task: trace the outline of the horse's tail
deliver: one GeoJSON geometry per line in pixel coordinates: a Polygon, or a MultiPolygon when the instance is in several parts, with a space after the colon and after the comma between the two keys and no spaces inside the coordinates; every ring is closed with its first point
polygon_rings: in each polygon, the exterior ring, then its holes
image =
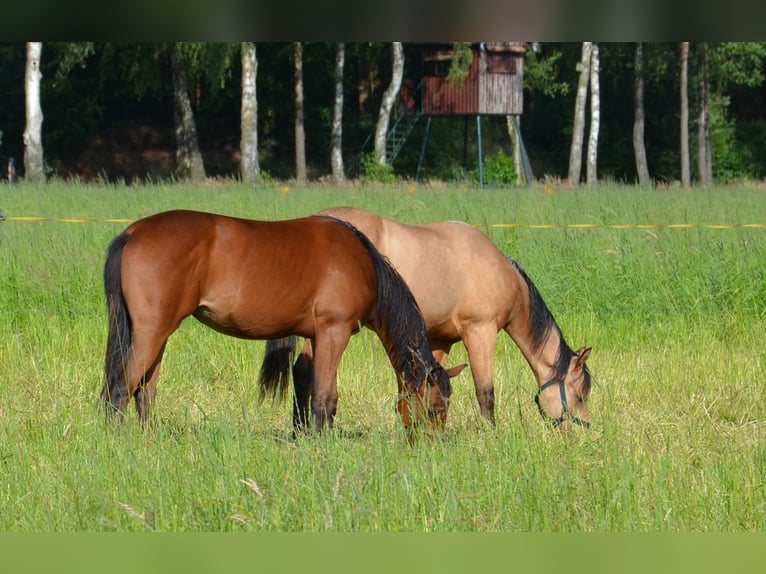
{"type": "Polygon", "coordinates": [[[296,336],[290,336],[267,341],[265,353],[259,376],[260,396],[261,401],[267,395],[278,400],[284,397],[289,381],[290,371],[294,355],[296,340],[296,336]]]}
{"type": "Polygon", "coordinates": [[[107,346],[105,360],[105,379],[101,394],[101,405],[106,408],[107,412],[115,412],[128,392],[124,372],[129,350],[132,340],[132,324],[123,294],[121,280],[121,264],[123,250],[130,236],[126,233],[122,233],[112,241],[108,249],[104,270],[104,285],[108,314],[108,327],[107,346]]]}
{"type": "Polygon", "coordinates": [[[451,387],[447,373],[433,357],[424,319],[417,303],[405,281],[385,256],[381,254],[368,237],[348,222],[336,220],[351,230],[356,236],[368,252],[373,262],[377,277],[377,308],[376,327],[380,330],[379,335],[386,349],[390,360],[398,375],[403,375],[412,389],[417,390],[424,382],[437,383],[443,396],[450,397],[451,387]]]}

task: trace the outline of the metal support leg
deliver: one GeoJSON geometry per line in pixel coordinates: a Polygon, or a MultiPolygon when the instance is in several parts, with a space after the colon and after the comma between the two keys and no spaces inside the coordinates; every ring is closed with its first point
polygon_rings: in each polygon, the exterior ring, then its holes
{"type": "Polygon", "coordinates": [[[480,188],[483,188],[484,183],[483,174],[482,144],[481,129],[481,116],[477,114],[476,119],[477,130],[478,150],[478,168],[479,172],[480,188]]]}
{"type": "Polygon", "coordinates": [[[463,155],[462,159],[463,173],[463,177],[467,179],[467,171],[468,173],[467,164],[467,144],[468,122],[468,116],[463,116],[464,120],[463,155]]]}

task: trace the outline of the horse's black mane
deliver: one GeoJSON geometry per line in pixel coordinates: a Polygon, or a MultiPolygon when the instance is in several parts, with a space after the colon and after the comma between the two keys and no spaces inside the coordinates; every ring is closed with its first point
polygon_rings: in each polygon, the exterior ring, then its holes
{"type": "MultiPolygon", "coordinates": [[[[557,351],[552,378],[563,377],[568,371],[570,361],[575,353],[566,342],[562,333],[553,316],[533,282],[519,264],[508,257],[509,261],[525,281],[529,292],[530,310],[532,329],[532,347],[534,351],[539,351],[548,339],[551,333],[555,330],[559,335],[559,347],[557,351]]],[[[586,366],[585,375],[586,386],[590,384],[590,376],[586,366]]]]}
{"type": "MultiPolygon", "coordinates": [[[[315,216],[330,219],[348,228],[358,239],[366,249],[372,258],[378,279],[378,299],[379,307],[387,307],[390,313],[379,316],[380,326],[388,332],[390,340],[389,357],[397,373],[406,375],[414,389],[418,389],[426,380],[430,374],[443,370],[433,357],[427,334],[426,326],[418,305],[405,281],[396,270],[387,257],[380,253],[368,237],[350,223],[330,216],[315,216]]],[[[441,377],[437,376],[436,381],[445,397],[451,394],[450,380],[445,374],[441,377]]]]}

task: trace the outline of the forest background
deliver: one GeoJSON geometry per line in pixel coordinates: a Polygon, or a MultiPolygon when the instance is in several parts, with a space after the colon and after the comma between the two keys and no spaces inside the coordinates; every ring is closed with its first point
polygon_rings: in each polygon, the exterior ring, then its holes
{"type": "MultiPolygon", "coordinates": [[[[177,119],[174,103],[180,67],[187,92],[206,177],[240,177],[242,158],[240,154],[244,49],[257,52],[257,160],[260,179],[323,181],[331,176],[331,142],[334,136],[335,76],[339,43],[205,43],[201,44],[113,43],[44,43],[40,60],[40,99],[44,120],[42,131],[45,177],[132,182],[187,178],[179,169],[177,119]],[[302,175],[295,148],[298,140],[305,137],[306,173],[302,175]],[[299,77],[302,97],[300,111],[295,102],[299,77]],[[297,135],[299,116],[303,135],[297,135]]],[[[701,166],[704,144],[708,146],[715,183],[763,178],[766,155],[766,113],[763,108],[765,43],[677,43],[599,43],[600,124],[597,143],[599,181],[638,183],[635,137],[639,82],[646,157],[650,180],[659,185],[683,181],[681,92],[686,84],[693,180],[709,184],[701,166]]],[[[525,54],[524,99],[521,132],[534,178],[572,179],[570,160],[578,82],[582,72],[583,43],[529,43],[525,54]]],[[[392,76],[394,52],[388,43],[346,43],[342,81],[342,156],[347,176],[359,176],[363,144],[373,135],[392,76]]],[[[25,86],[26,43],[0,43],[0,133],[0,163],[14,159],[17,176],[24,176],[25,86]]],[[[462,117],[445,117],[433,122],[421,177],[450,182],[475,179],[477,148],[476,125],[462,117]]],[[[510,130],[505,117],[491,116],[482,119],[483,156],[502,158],[511,154],[510,130]]],[[[391,167],[394,177],[415,178],[426,124],[419,122],[391,167]]],[[[417,81],[422,73],[421,44],[405,43],[402,50],[403,79],[417,81]]]]}

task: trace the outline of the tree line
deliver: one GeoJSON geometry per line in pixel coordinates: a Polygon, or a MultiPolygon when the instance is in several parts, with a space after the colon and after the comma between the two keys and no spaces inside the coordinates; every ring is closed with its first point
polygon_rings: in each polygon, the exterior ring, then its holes
{"type": "MultiPolygon", "coordinates": [[[[350,177],[421,177],[450,181],[471,178],[480,142],[464,117],[444,117],[432,123],[426,153],[423,123],[416,127],[393,163],[386,156],[386,136],[401,110],[402,86],[423,76],[421,45],[414,43],[27,43],[0,43],[0,82],[5,97],[0,104],[0,154],[7,165],[7,179],[18,176],[33,180],[66,177],[137,180],[170,178],[197,181],[213,176],[240,178],[255,187],[272,178],[340,182],[350,177]]],[[[515,157],[515,172],[520,173],[518,148],[523,143],[535,178],[558,178],[574,185],[607,180],[641,184],[679,182],[684,186],[763,177],[766,157],[766,119],[763,109],[765,43],[581,43],[528,43],[524,63],[524,111],[518,124],[494,115],[481,119],[482,154],[515,157]]],[[[464,63],[465,43],[453,43],[453,71],[464,63]]]]}

